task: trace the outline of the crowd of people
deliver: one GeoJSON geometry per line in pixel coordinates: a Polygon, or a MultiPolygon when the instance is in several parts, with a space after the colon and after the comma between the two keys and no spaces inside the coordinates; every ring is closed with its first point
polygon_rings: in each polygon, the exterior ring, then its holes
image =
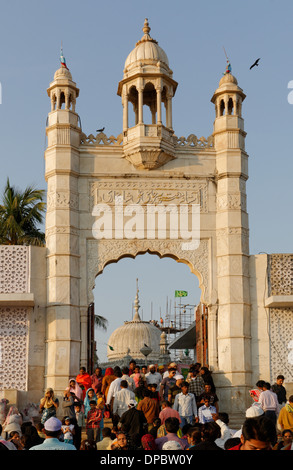
{"type": "Polygon", "coordinates": [[[135,361],[131,361],[128,367],[107,368],[104,373],[98,366],[92,376],[83,367],[77,376],[70,379],[62,398],[62,404],[55,395],[53,389],[47,389],[39,404],[40,420],[36,422],[11,419],[0,426],[0,450],[91,450],[124,451],[139,450],[152,451],[177,450],[194,452],[198,450],[293,450],[293,395],[287,399],[283,376],[278,376],[275,384],[271,385],[264,381],[258,381],[255,389],[249,391],[253,402],[248,409],[241,429],[230,429],[228,414],[220,410],[219,401],[212,375],[208,368],[196,363],[190,366],[186,378],[182,375],[176,363],[170,363],[166,370],[153,364],[140,367],[135,361]]]}

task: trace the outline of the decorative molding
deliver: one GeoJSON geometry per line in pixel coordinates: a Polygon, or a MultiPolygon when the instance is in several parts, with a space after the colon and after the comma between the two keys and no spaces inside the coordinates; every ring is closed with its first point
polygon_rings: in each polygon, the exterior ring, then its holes
{"type": "Polygon", "coordinates": [[[60,190],[56,192],[55,191],[49,192],[47,195],[47,209],[48,211],[58,209],[68,209],[78,210],[79,208],[79,199],[78,194],[67,191],[62,191],[60,190]]]}
{"type": "Polygon", "coordinates": [[[208,213],[208,184],[207,179],[198,179],[195,181],[178,180],[174,179],[166,181],[158,180],[154,180],[138,178],[136,181],[132,180],[128,180],[106,179],[99,181],[90,182],[89,191],[90,206],[89,211],[92,212],[94,205],[102,203],[102,204],[115,205],[115,197],[122,197],[123,204],[138,204],[142,205],[151,204],[199,204],[201,213],[208,213]]]}
{"type": "MultiPolygon", "coordinates": [[[[213,135],[208,136],[207,138],[203,137],[198,138],[195,134],[191,134],[187,137],[178,137],[174,134],[172,138],[173,142],[176,147],[189,147],[201,149],[207,149],[214,148],[214,139],[213,135]]],[[[123,144],[123,134],[121,133],[116,137],[112,135],[109,138],[105,133],[101,132],[95,136],[91,134],[87,136],[85,133],[81,133],[80,145],[84,145],[97,146],[101,145],[120,146],[123,144]]],[[[148,131],[148,136],[155,135],[155,130],[149,126],[148,131]]]]}

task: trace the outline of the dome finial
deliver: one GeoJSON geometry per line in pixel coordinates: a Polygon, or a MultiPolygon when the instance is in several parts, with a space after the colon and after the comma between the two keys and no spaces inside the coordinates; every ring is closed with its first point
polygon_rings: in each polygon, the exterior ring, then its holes
{"type": "Polygon", "coordinates": [[[141,319],[138,311],[139,311],[140,306],[139,301],[139,297],[138,293],[139,293],[138,283],[138,279],[137,277],[136,282],[137,288],[135,300],[134,304],[135,314],[133,318],[133,321],[141,321],[141,319]]]}
{"type": "Polygon", "coordinates": [[[149,23],[147,18],[145,18],[144,25],[142,29],[145,34],[149,35],[149,33],[151,29],[149,26],[149,23]]]}

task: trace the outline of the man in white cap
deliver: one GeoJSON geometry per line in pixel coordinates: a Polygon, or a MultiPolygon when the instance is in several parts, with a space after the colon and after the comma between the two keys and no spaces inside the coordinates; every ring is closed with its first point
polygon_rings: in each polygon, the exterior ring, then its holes
{"type": "MultiPolygon", "coordinates": [[[[261,406],[256,403],[253,404],[253,405],[246,410],[246,418],[256,418],[264,415],[264,412],[261,406]]],[[[241,429],[237,431],[233,434],[233,438],[238,437],[240,438],[242,434],[242,426],[241,429]]]]}
{"type": "Polygon", "coordinates": [[[160,389],[160,384],[162,380],[162,377],[160,373],[156,371],[156,366],[153,364],[152,363],[149,367],[149,371],[145,376],[147,384],[147,385],[152,384],[156,384],[157,388],[156,389],[158,392],[160,389]]]}
{"type": "Polygon", "coordinates": [[[169,370],[177,370],[177,364],[174,362],[173,362],[169,363],[169,364],[166,371],[164,372],[163,377],[164,378],[168,377],[169,373],[169,370]]]}
{"type": "Polygon", "coordinates": [[[137,403],[135,399],[130,399],[128,403],[128,410],[123,413],[118,423],[118,428],[125,432],[130,436],[137,434],[141,437],[147,430],[147,422],[146,418],[144,414],[141,410],[136,410],[137,403]]]}
{"type": "Polygon", "coordinates": [[[62,432],[61,429],[62,424],[60,420],[55,417],[50,417],[44,424],[44,433],[46,437],[43,443],[32,447],[28,450],[77,450],[75,446],[71,444],[59,441],[59,438],[62,432]]]}

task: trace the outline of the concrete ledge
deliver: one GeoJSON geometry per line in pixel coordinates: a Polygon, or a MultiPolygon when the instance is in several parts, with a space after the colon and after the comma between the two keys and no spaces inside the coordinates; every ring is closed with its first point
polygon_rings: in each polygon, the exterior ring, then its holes
{"type": "Polygon", "coordinates": [[[7,294],[0,294],[0,305],[1,307],[20,306],[18,307],[25,306],[29,306],[33,307],[35,303],[34,300],[34,294],[32,293],[26,293],[18,294],[14,293],[11,293],[7,294]]]}
{"type": "Polygon", "coordinates": [[[286,307],[292,307],[293,309],[293,295],[282,295],[278,296],[274,296],[268,297],[265,301],[265,307],[275,308],[286,307]]]}

